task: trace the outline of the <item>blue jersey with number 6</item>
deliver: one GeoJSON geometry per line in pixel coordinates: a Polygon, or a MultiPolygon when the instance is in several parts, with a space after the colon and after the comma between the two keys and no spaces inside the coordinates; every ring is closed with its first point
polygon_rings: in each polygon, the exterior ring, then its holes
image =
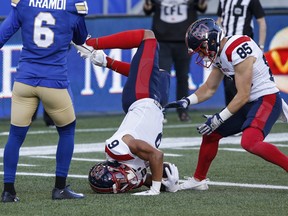
{"type": "Polygon", "coordinates": [[[55,80],[67,82],[67,55],[72,39],[75,44],[83,44],[87,36],[87,31],[84,18],[88,11],[87,2],[82,0],[45,0],[41,1],[37,0],[11,0],[12,9],[8,16],[0,26],[0,49],[8,41],[11,36],[21,28],[21,33],[23,45],[15,80],[31,85],[38,86],[57,87],[55,80]],[[51,85],[48,83],[51,79],[51,85]]]}

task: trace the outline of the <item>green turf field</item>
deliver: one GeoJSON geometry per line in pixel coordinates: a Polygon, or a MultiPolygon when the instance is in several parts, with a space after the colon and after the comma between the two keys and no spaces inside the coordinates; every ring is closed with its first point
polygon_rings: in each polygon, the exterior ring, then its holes
{"type": "MultiPolygon", "coordinates": [[[[123,115],[102,116],[78,117],[74,154],[70,169],[70,175],[68,182],[76,192],[83,192],[87,197],[82,200],[51,201],[51,192],[54,182],[55,155],[57,140],[56,129],[46,128],[41,118],[33,122],[23,146],[17,172],[16,185],[17,194],[20,199],[20,203],[0,203],[0,215],[6,216],[11,215],[27,215],[31,216],[38,215],[66,215],[97,216],[107,215],[111,216],[148,215],[207,216],[213,215],[226,216],[267,216],[283,216],[288,214],[288,174],[280,168],[242,150],[239,144],[240,137],[229,137],[221,142],[218,154],[212,165],[208,176],[211,182],[208,191],[180,191],[176,193],[162,193],[158,196],[132,196],[131,193],[110,195],[96,194],[89,187],[87,177],[90,167],[100,160],[104,160],[103,146],[105,139],[110,137],[122,121],[123,115]]],[[[196,130],[196,125],[200,124],[203,120],[199,111],[190,112],[193,122],[185,124],[179,122],[174,112],[168,112],[168,122],[164,127],[164,136],[160,147],[165,154],[165,160],[174,163],[178,166],[181,180],[186,176],[191,176],[195,168],[201,139],[196,130]]],[[[283,151],[288,155],[288,139],[287,124],[277,123],[267,138],[277,145],[283,151]]],[[[2,161],[3,151],[9,129],[9,120],[0,120],[0,153],[1,160],[0,164],[1,192],[3,180],[3,166],[2,161]]],[[[209,111],[204,114],[212,114],[214,111],[209,111]]],[[[139,191],[146,188],[136,190],[139,191]]]]}

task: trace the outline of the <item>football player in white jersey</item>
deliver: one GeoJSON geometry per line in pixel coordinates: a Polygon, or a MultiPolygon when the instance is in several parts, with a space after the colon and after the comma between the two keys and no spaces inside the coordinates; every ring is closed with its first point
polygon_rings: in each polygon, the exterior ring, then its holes
{"type": "Polygon", "coordinates": [[[150,190],[136,193],[134,195],[158,195],[160,192],[161,182],[165,185],[168,191],[175,192],[178,190],[178,171],[175,165],[170,166],[171,174],[168,170],[168,179],[162,182],[163,170],[163,152],[157,149],[161,142],[163,127],[163,120],[162,105],[166,105],[168,98],[170,77],[168,72],[159,69],[158,58],[159,49],[157,40],[151,30],[138,29],[116,33],[111,35],[95,38],[89,38],[83,46],[75,46],[80,52],[81,56],[85,58],[89,57],[93,64],[109,68],[123,75],[128,77],[125,83],[122,94],[122,106],[126,115],[120,126],[113,136],[106,140],[105,150],[107,161],[105,163],[97,164],[92,168],[89,174],[89,179],[92,189],[101,193],[116,193],[125,192],[132,189],[137,188],[144,184],[150,186],[150,190]],[[113,48],[126,49],[138,48],[130,64],[126,62],[122,62],[111,58],[104,53],[101,49],[115,49],[113,48]],[[151,172],[151,176],[147,177],[146,165],[149,165],[151,172]],[[105,177],[110,175],[110,179],[105,177]]]}
{"type": "Polygon", "coordinates": [[[224,37],[222,30],[213,19],[205,18],[195,22],[187,29],[186,36],[186,42],[189,53],[197,55],[195,62],[205,67],[212,67],[212,71],[205,83],[197,89],[194,93],[187,97],[170,103],[165,106],[167,108],[186,108],[190,105],[200,103],[207,100],[213,96],[225,75],[235,80],[237,93],[230,103],[219,113],[207,117],[206,121],[196,129],[203,135],[199,154],[197,167],[192,178],[180,185],[180,189],[186,189],[207,190],[208,188],[206,177],[210,166],[217,153],[219,142],[220,139],[237,133],[242,132],[241,146],[247,151],[260,157],[288,171],[288,157],[284,154],[274,145],[263,141],[280,115],[284,115],[287,121],[287,113],[283,113],[283,107],[287,105],[281,97],[278,89],[275,84],[271,71],[261,50],[255,42],[248,36],[237,35],[229,37],[224,37]]]}

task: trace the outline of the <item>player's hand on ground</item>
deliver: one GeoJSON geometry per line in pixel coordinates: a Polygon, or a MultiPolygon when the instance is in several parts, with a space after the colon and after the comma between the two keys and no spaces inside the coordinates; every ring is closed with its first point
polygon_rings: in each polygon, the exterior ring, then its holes
{"type": "Polygon", "coordinates": [[[158,191],[154,190],[151,186],[150,190],[140,192],[134,193],[131,195],[146,196],[150,196],[159,195],[160,193],[160,191],[158,191]]]}
{"type": "Polygon", "coordinates": [[[186,109],[190,104],[190,103],[189,99],[184,97],[185,98],[183,98],[180,100],[171,102],[164,106],[165,109],[170,108],[182,108],[186,109]]]}
{"type": "Polygon", "coordinates": [[[169,168],[167,167],[165,167],[165,171],[167,175],[167,179],[162,179],[162,184],[166,187],[166,191],[170,192],[174,192],[178,191],[179,187],[179,172],[177,167],[173,164],[169,164],[169,168]]]}
{"type": "Polygon", "coordinates": [[[223,123],[225,122],[223,120],[218,113],[217,113],[213,115],[209,115],[203,116],[207,118],[206,122],[198,127],[197,128],[198,132],[203,135],[209,135],[215,130],[223,123]]]}

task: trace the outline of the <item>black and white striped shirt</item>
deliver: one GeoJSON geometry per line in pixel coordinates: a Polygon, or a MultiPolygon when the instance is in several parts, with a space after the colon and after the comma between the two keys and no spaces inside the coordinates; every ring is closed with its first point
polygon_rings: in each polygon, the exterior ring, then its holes
{"type": "Polygon", "coordinates": [[[247,35],[253,38],[253,15],[257,19],[264,17],[265,15],[264,11],[259,0],[220,0],[218,7],[217,15],[222,18],[222,26],[226,32],[226,36],[239,35],[247,35]]]}

